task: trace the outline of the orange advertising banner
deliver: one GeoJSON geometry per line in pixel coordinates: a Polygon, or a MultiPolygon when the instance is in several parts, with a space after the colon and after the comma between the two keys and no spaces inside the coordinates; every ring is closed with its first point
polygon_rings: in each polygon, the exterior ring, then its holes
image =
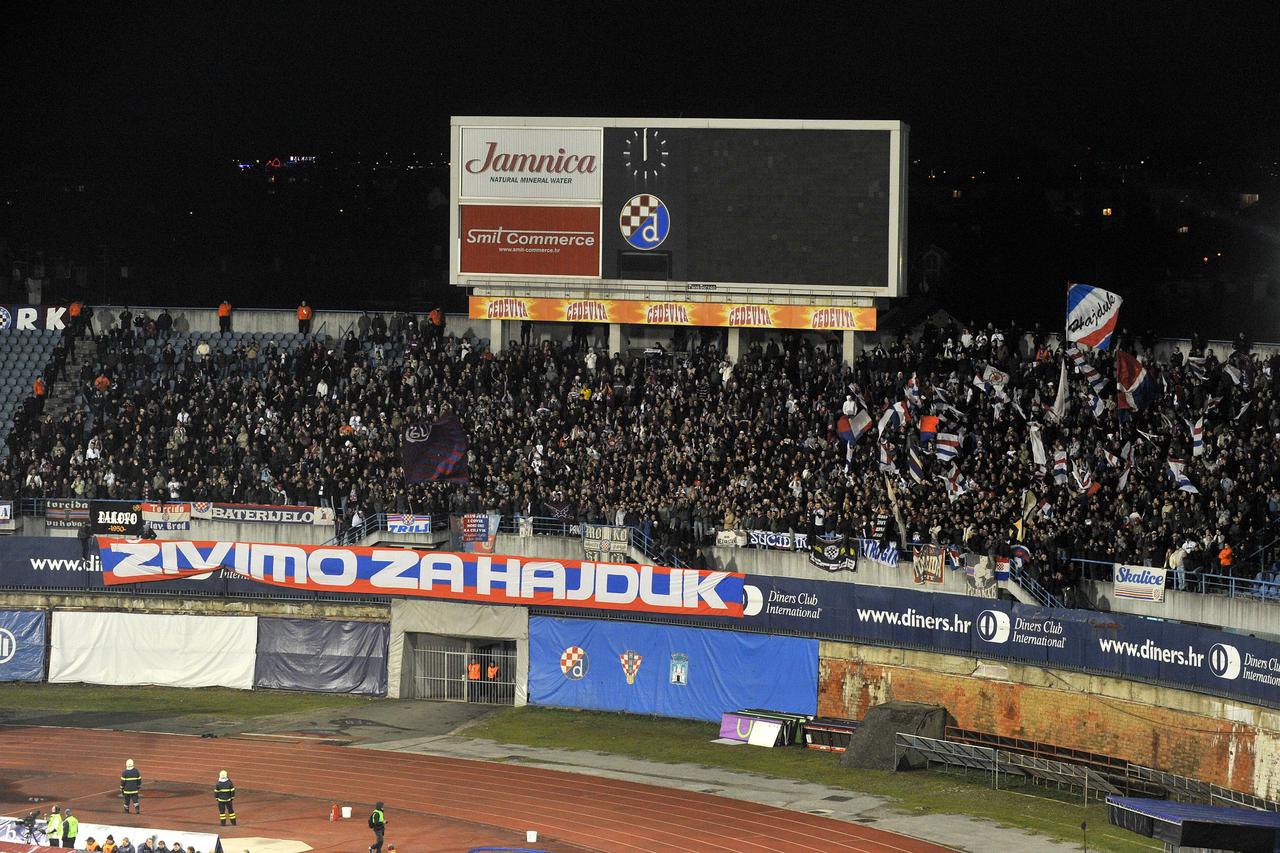
{"type": "Polygon", "coordinates": [[[494,297],[470,296],[469,301],[469,318],[474,319],[524,320],[551,322],[574,322],[782,329],[876,331],[876,308],[669,301],[581,299],[560,299],[529,297],[494,297]]]}

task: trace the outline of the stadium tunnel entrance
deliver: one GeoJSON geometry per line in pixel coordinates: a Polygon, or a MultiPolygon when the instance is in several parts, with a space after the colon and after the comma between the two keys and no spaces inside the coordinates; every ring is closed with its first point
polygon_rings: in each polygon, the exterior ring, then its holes
{"type": "Polygon", "coordinates": [[[414,686],[411,698],[499,705],[513,705],[515,694],[516,642],[509,640],[468,638],[419,633],[407,633],[404,641],[410,650],[411,673],[406,674],[414,686]]]}
{"type": "Polygon", "coordinates": [[[443,601],[394,600],[392,604],[388,665],[388,696],[392,698],[443,700],[481,704],[526,705],[529,664],[528,609],[517,606],[467,604],[443,601]]]}

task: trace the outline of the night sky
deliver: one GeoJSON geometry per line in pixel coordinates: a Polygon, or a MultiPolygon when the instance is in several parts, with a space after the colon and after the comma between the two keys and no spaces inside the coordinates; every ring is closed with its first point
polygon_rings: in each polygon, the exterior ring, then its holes
{"type": "Polygon", "coordinates": [[[63,9],[34,4],[5,25],[5,123],[24,158],[242,155],[279,146],[318,150],[409,150],[443,143],[449,114],[642,115],[879,118],[905,119],[913,128],[913,153],[932,158],[1023,163],[1091,146],[1124,157],[1272,156],[1280,145],[1280,8],[1272,3],[1054,3],[988,3],[984,12],[972,4],[830,4],[830,14],[795,14],[804,4],[422,4],[419,14],[389,13],[369,4],[257,4],[173,13],[172,7],[63,9]]]}
{"type": "MultiPolygon", "coordinates": [[[[942,3],[826,4],[817,13],[800,4],[598,3],[423,4],[411,13],[365,4],[299,3],[211,4],[209,9],[137,4],[28,4],[5,12],[0,112],[7,156],[0,158],[0,246],[20,257],[65,257],[91,268],[86,290],[133,299],[207,299],[208,290],[288,304],[304,292],[329,303],[353,304],[349,282],[359,275],[370,293],[434,302],[463,296],[445,283],[443,208],[429,203],[430,190],[446,182],[440,170],[369,180],[348,167],[381,156],[428,162],[447,152],[449,115],[498,115],[900,119],[910,124],[913,171],[909,252],[940,244],[953,257],[954,295],[977,310],[1022,309],[1046,318],[1059,312],[1063,283],[1076,279],[1115,288],[1162,311],[1167,281],[1206,274],[1233,277],[1246,290],[1261,274],[1280,275],[1280,194],[1280,3],[942,3]],[[315,154],[333,171],[311,195],[273,196],[236,180],[235,161],[315,154]],[[1121,207],[1117,221],[1092,224],[1052,206],[1051,195],[1090,182],[1121,207]],[[996,194],[967,194],[961,216],[920,195],[933,172],[984,177],[996,194]],[[1262,202],[1243,219],[1229,207],[1240,192],[1262,192],[1262,202]],[[1145,161],[1141,196],[1123,169],[1145,161]],[[1184,204],[1190,237],[1173,237],[1183,215],[1184,204]],[[127,283],[115,276],[116,261],[132,268],[127,283]]],[[[1238,314],[1253,323],[1271,323],[1245,305],[1238,314]]]]}

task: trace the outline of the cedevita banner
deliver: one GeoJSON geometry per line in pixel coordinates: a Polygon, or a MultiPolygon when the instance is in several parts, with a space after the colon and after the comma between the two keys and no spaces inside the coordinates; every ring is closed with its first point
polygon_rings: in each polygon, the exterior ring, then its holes
{"type": "Polygon", "coordinates": [[[554,322],[575,322],[788,329],[876,331],[876,308],[829,306],[771,305],[706,302],[538,298],[470,296],[468,316],[472,319],[522,320],[554,322]]]}
{"type": "Polygon", "coordinates": [[[512,556],[358,547],[338,547],[185,540],[143,541],[103,537],[97,538],[105,586],[195,577],[222,569],[257,582],[297,590],[408,596],[481,602],[741,617],[743,612],[743,574],[620,563],[534,559],[512,556]]]}

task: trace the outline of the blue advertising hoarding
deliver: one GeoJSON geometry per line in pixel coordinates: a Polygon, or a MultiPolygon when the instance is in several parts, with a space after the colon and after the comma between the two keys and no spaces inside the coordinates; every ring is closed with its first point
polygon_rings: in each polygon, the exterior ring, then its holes
{"type": "Polygon", "coordinates": [[[43,611],[0,611],[0,682],[28,681],[33,682],[42,681],[45,675],[46,615],[43,611]]]}
{"type": "Polygon", "coordinates": [[[625,712],[718,721],[723,712],[743,708],[760,708],[800,714],[815,714],[818,665],[818,640],[630,622],[536,616],[530,619],[529,699],[532,704],[625,712]]]}

